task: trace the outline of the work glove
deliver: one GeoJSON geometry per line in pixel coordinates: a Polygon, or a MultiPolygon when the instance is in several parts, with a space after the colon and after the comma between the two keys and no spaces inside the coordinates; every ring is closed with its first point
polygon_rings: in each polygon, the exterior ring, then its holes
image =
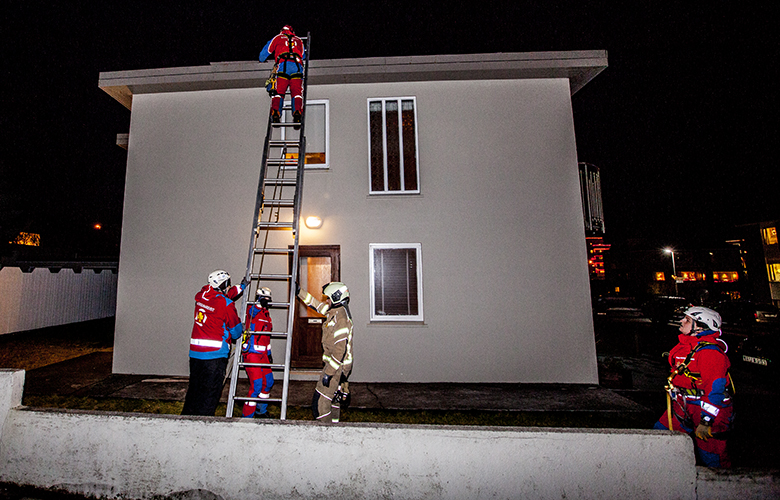
{"type": "Polygon", "coordinates": [[[711,425],[705,425],[704,423],[700,423],[695,430],[695,434],[697,438],[706,441],[712,437],[711,425]]]}
{"type": "Polygon", "coordinates": [[[245,277],[243,277],[240,286],[243,291],[249,283],[249,280],[245,277]]]}
{"type": "Polygon", "coordinates": [[[324,386],[328,387],[330,383],[332,376],[328,375],[324,375],[322,379],[322,382],[324,386]]]}
{"type": "Polygon", "coordinates": [[[273,357],[271,353],[269,351],[268,354],[268,359],[270,364],[271,364],[275,363],[273,361],[273,357]]]}

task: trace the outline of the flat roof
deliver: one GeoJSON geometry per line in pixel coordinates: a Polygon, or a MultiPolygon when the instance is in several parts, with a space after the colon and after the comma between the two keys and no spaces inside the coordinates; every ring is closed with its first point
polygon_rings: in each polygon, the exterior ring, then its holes
{"type": "MultiPolygon", "coordinates": [[[[604,49],[587,51],[573,51],[417,56],[311,60],[308,75],[310,85],[420,81],[505,79],[568,78],[572,96],[608,66],[607,53],[604,49]]],[[[105,72],[100,73],[98,86],[130,110],[133,95],[150,93],[263,87],[272,67],[272,62],[240,61],[213,63],[203,66],[105,72]]]]}

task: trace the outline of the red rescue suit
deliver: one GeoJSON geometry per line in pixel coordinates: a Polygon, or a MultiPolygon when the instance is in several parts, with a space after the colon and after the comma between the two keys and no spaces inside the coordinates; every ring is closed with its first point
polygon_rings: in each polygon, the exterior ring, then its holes
{"type": "Polygon", "coordinates": [[[305,50],[302,40],[289,30],[284,30],[268,42],[261,52],[259,59],[262,62],[273,56],[277,70],[276,94],[272,98],[272,109],[282,112],[284,95],[289,87],[292,98],[292,112],[302,112],[304,104],[302,94],[303,61],[305,57],[305,50]]]}
{"type": "MultiPolygon", "coordinates": [[[[721,332],[708,330],[696,336],[682,334],[678,336],[679,343],[671,350],[668,359],[673,373],[669,390],[671,400],[672,422],[673,430],[690,434],[703,422],[711,426],[712,437],[705,440],[693,435],[697,456],[705,466],[727,468],[732,466],[726,448],[726,438],[732,427],[733,415],[731,380],[729,374],[730,362],[726,354],[727,346],[719,337],[721,332]]],[[[667,429],[669,421],[668,409],[655,425],[656,429],[667,429]]]]}
{"type": "MultiPolygon", "coordinates": [[[[247,363],[272,363],[270,339],[270,335],[260,335],[253,332],[272,332],[272,321],[267,308],[251,304],[247,308],[246,320],[248,333],[245,337],[242,345],[243,361],[247,363]]],[[[248,397],[266,399],[270,398],[270,391],[274,383],[273,373],[270,367],[246,366],[245,369],[250,382],[248,397]]],[[[243,408],[243,417],[250,418],[255,416],[256,408],[261,416],[266,414],[268,405],[264,402],[258,405],[256,401],[245,401],[243,408]]]]}

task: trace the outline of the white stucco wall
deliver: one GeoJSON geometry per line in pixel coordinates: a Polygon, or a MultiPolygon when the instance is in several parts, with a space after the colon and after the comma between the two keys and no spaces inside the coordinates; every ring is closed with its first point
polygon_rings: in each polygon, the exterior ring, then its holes
{"type": "Polygon", "coordinates": [[[696,471],[690,439],[685,435],[663,431],[634,431],[524,428],[494,428],[348,424],[326,426],[314,422],[270,421],[193,417],[115,414],[97,412],[14,409],[21,400],[21,390],[15,402],[8,399],[6,379],[15,375],[0,371],[0,423],[7,414],[0,436],[0,481],[49,488],[53,487],[99,498],[276,498],[369,499],[373,498],[478,499],[536,498],[541,499],[695,499],[696,471]]]}
{"type": "MultiPolygon", "coordinates": [[[[569,81],[565,79],[537,79],[333,85],[310,86],[308,98],[330,100],[330,170],[306,173],[302,212],[320,215],[325,221],[320,231],[302,230],[301,245],[327,244],[341,246],[341,279],[350,286],[355,329],[355,367],[352,378],[357,381],[597,383],[597,373],[569,81]],[[369,197],[368,193],[366,98],[416,96],[419,136],[421,195],[369,197]],[[425,324],[369,324],[369,243],[422,243],[425,324]]],[[[262,90],[246,89],[134,95],[131,121],[117,313],[114,372],[185,374],[194,296],[211,270],[222,267],[237,276],[244,273],[269,98],[262,90]]]]}
{"type": "Polygon", "coordinates": [[[0,334],[4,334],[110,317],[115,314],[117,295],[117,274],[107,270],[97,273],[87,268],[78,274],[71,269],[62,269],[54,274],[45,268],[37,268],[27,274],[17,267],[5,267],[0,270],[0,334]]]}

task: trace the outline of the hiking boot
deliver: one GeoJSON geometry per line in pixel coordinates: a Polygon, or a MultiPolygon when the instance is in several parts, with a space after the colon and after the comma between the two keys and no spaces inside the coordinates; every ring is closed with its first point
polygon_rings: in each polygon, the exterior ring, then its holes
{"type": "MultiPolygon", "coordinates": [[[[301,121],[302,115],[300,111],[297,111],[293,112],[293,122],[298,124],[302,122],[301,121]]],[[[300,130],[300,125],[299,125],[292,127],[296,130],[300,130]]]]}
{"type": "Polygon", "coordinates": [[[280,112],[276,110],[272,110],[271,113],[271,121],[274,123],[280,123],[281,116],[280,112]]]}

